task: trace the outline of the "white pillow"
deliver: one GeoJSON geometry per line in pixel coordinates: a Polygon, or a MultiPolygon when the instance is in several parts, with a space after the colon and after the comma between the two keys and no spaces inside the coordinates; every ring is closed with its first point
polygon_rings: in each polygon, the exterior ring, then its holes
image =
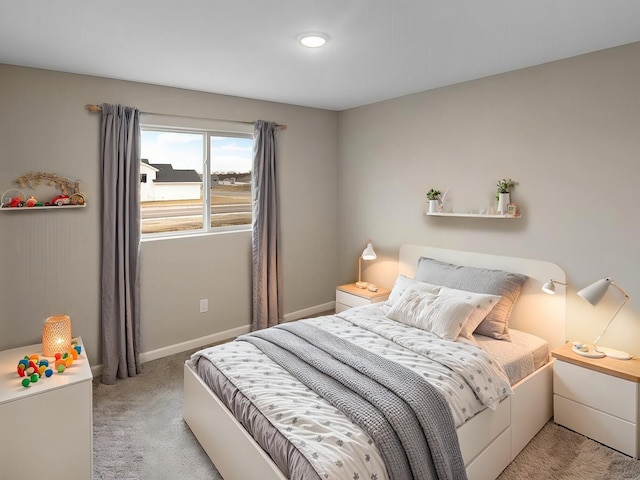
{"type": "Polygon", "coordinates": [[[442,296],[410,287],[405,290],[397,302],[391,307],[386,316],[391,319],[407,325],[431,332],[444,339],[453,341],[459,334],[467,318],[473,310],[473,305],[464,302],[453,296],[442,296]]]}
{"type": "Polygon", "coordinates": [[[413,285],[405,289],[398,301],[394,303],[386,315],[389,318],[398,322],[428,331],[446,340],[455,341],[470,317],[474,319],[479,315],[481,321],[496,302],[495,298],[490,299],[477,297],[486,297],[486,295],[467,292],[460,293],[456,292],[443,292],[442,290],[437,294],[421,290],[419,286],[413,285]]]}
{"type": "Polygon", "coordinates": [[[403,275],[399,275],[396,280],[385,305],[390,306],[394,305],[399,299],[408,287],[416,286],[423,291],[425,291],[436,294],[438,293],[441,287],[412,279],[403,275]]]}
{"type": "Polygon", "coordinates": [[[484,294],[449,288],[450,287],[442,287],[440,291],[440,295],[456,296],[463,299],[468,302],[474,304],[476,307],[468,317],[459,334],[460,336],[475,342],[472,335],[475,330],[494,307],[499,302],[502,297],[498,295],[484,294]]]}

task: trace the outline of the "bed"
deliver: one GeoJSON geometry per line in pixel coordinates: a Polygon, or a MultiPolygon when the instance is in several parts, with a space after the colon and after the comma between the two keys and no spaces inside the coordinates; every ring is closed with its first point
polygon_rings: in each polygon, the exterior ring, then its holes
{"type": "MultiPolygon", "coordinates": [[[[452,407],[460,455],[467,477],[472,480],[495,479],[552,416],[552,366],[547,352],[565,342],[565,300],[562,292],[552,296],[541,293],[541,285],[550,279],[565,281],[564,273],[557,265],[537,260],[473,253],[415,245],[404,245],[400,248],[397,284],[401,280],[410,285],[413,278],[425,273],[418,262],[424,257],[433,264],[454,265],[462,269],[489,269],[527,277],[509,316],[509,331],[513,337],[511,342],[500,342],[514,347],[522,338],[530,334],[543,340],[546,348],[534,371],[512,381],[511,392],[494,401],[490,408],[483,405],[464,417],[452,407]]],[[[283,480],[287,478],[271,457],[247,431],[205,381],[193,361],[187,361],[184,368],[184,418],[202,446],[226,480],[258,478],[283,480]]],[[[344,322],[369,323],[376,329],[388,324],[390,329],[400,328],[412,334],[406,322],[399,325],[384,322],[391,309],[411,297],[432,298],[432,292],[416,292],[415,285],[403,290],[393,286],[392,297],[386,306],[377,306],[377,313],[364,307],[348,310],[339,318],[328,317],[322,320],[321,328],[343,335],[344,322]],[[375,315],[383,315],[377,321],[375,315]]],[[[448,342],[452,344],[469,343],[468,349],[487,348],[487,337],[474,333],[470,342],[448,342]]],[[[319,328],[302,320],[287,328],[300,330],[319,328]]],[[[214,352],[198,352],[196,358],[208,355],[224,359],[227,354],[214,349],[214,352]]],[[[243,345],[250,342],[233,342],[234,346],[243,345]]],[[[337,478],[332,471],[330,478],[337,478]]],[[[351,474],[343,478],[354,478],[351,474]]]]}

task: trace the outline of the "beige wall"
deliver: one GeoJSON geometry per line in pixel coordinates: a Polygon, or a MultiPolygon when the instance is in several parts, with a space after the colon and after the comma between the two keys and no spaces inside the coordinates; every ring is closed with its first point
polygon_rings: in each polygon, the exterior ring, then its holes
{"type": "MultiPolygon", "coordinates": [[[[357,274],[357,257],[370,237],[380,258],[365,267],[364,279],[390,286],[396,274],[397,248],[404,242],[542,259],[561,265],[570,281],[567,338],[586,341],[594,339],[620,300],[613,290],[596,309],[574,295],[578,288],[609,274],[633,297],[601,343],[640,354],[640,281],[637,242],[640,226],[635,189],[640,173],[640,43],[337,113],[163,87],[0,65],[0,187],[3,191],[25,172],[41,170],[79,178],[90,203],[86,209],[56,212],[0,213],[0,350],[38,342],[43,318],[63,311],[73,318],[74,334],[83,336],[93,363],[99,363],[99,224],[98,116],[87,113],[84,104],[105,102],[135,105],[145,111],[234,119],[268,119],[289,125],[279,136],[285,292],[285,313],[290,314],[332,301],[336,282],[351,282],[357,274]],[[523,219],[512,220],[426,218],[425,192],[432,187],[450,191],[451,205],[458,210],[485,208],[491,202],[497,178],[510,177],[520,182],[512,197],[522,207],[523,219]]],[[[142,255],[142,349],[146,352],[246,325],[250,316],[250,237],[246,232],[143,243],[142,255]],[[199,298],[210,298],[210,313],[198,314],[199,298]]]]}
{"type": "MultiPolygon", "coordinates": [[[[89,205],[81,210],[0,213],[0,350],[39,342],[43,318],[54,313],[67,313],[72,317],[74,335],[82,336],[93,365],[100,363],[99,331],[100,291],[100,229],[99,116],[86,112],[85,103],[116,103],[136,106],[143,111],[240,120],[271,120],[289,125],[278,137],[284,263],[284,312],[288,314],[333,301],[337,267],[337,114],[333,112],[149,85],[19,67],[0,65],[0,191],[5,192],[19,176],[32,171],[46,171],[79,179],[89,205]]],[[[246,325],[250,322],[250,232],[244,232],[148,242],[142,244],[142,352],[147,352],[246,325]],[[199,314],[200,298],[209,298],[209,313],[199,314]]]]}
{"type": "Polygon", "coordinates": [[[564,268],[569,282],[567,339],[593,341],[622,299],[612,288],[601,304],[594,308],[574,294],[578,289],[609,274],[633,297],[600,344],[640,353],[640,256],[637,249],[640,236],[640,206],[637,196],[640,168],[640,43],[630,45],[341,112],[339,120],[339,278],[346,283],[357,276],[356,259],[370,237],[380,258],[366,267],[365,279],[390,287],[394,279],[398,246],[404,242],[541,259],[553,262],[564,268]],[[496,180],[508,176],[519,182],[512,199],[521,205],[523,218],[511,221],[483,219],[425,217],[425,193],[432,187],[450,191],[451,204],[458,212],[488,207],[495,192],[496,180]]]}

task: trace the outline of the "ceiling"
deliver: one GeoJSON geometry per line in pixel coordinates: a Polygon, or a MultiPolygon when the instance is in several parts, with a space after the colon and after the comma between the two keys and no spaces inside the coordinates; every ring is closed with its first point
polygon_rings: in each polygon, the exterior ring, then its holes
{"type": "Polygon", "coordinates": [[[205,0],[54,0],[0,0],[0,63],[12,64],[155,84],[333,110],[341,110],[633,42],[640,41],[640,0],[205,0]],[[309,49],[296,42],[298,34],[316,30],[328,34],[329,41],[322,49],[309,49]]]}

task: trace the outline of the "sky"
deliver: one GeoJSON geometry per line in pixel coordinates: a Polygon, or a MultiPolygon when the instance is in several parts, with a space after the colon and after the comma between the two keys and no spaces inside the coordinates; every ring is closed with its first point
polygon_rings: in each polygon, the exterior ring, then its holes
{"type": "MultiPolygon", "coordinates": [[[[142,130],[141,158],[148,159],[150,163],[171,163],[175,169],[192,169],[201,174],[203,170],[202,166],[204,151],[204,135],[191,133],[155,131],[142,130]]],[[[251,171],[253,150],[253,140],[249,138],[225,137],[211,137],[211,143],[212,173],[223,172],[232,172],[243,173],[251,171]]]]}

